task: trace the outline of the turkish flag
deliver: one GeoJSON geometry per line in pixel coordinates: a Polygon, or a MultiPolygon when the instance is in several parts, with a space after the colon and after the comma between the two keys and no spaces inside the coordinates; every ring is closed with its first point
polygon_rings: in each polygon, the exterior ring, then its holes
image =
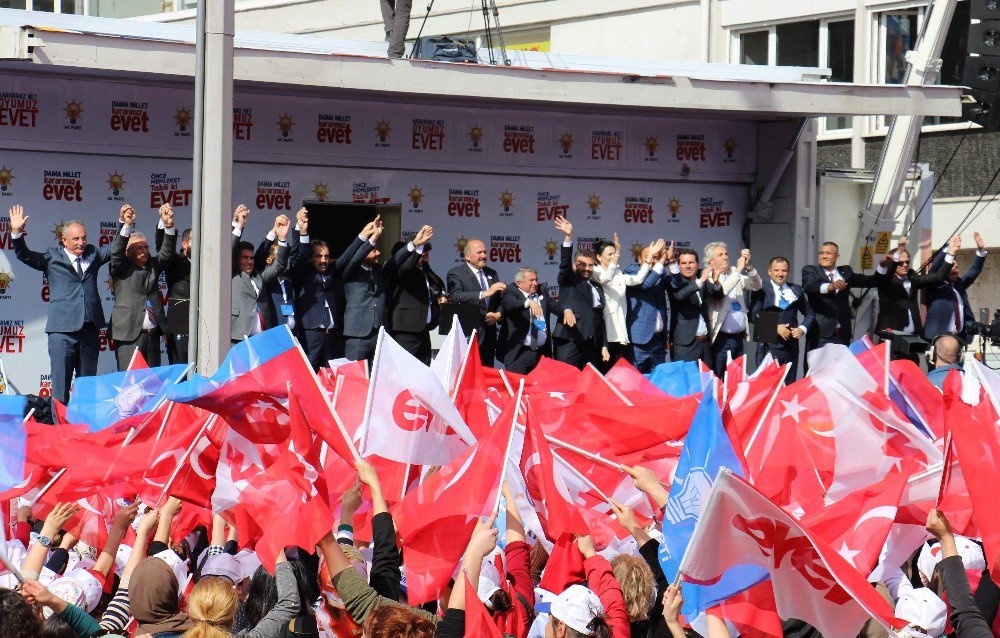
{"type": "Polygon", "coordinates": [[[486,638],[503,638],[501,633],[485,606],[480,600],[477,587],[473,586],[467,575],[463,574],[462,579],[465,590],[465,635],[486,638]]]}
{"type": "Polygon", "coordinates": [[[454,402],[459,413],[477,440],[487,435],[509,398],[506,389],[500,389],[487,383],[485,372],[487,369],[482,365],[478,348],[472,347],[469,352],[455,386],[454,402]]]}
{"type": "Polygon", "coordinates": [[[643,403],[664,398],[666,394],[650,382],[647,378],[625,359],[621,358],[612,367],[605,376],[606,380],[613,385],[633,404],[643,403]]]}
{"type": "Polygon", "coordinates": [[[393,515],[403,547],[404,562],[407,572],[407,589],[409,604],[417,605],[436,599],[447,584],[472,534],[477,517],[488,516],[496,508],[506,458],[509,452],[519,401],[511,401],[488,436],[433,474],[408,493],[394,510],[393,515]]]}
{"type": "Polygon", "coordinates": [[[744,638],[784,638],[781,618],[778,615],[772,586],[770,580],[765,580],[717,605],[705,612],[726,619],[732,623],[744,638]]]}
{"type": "Polygon", "coordinates": [[[788,366],[769,366],[751,377],[745,377],[733,382],[727,375],[727,403],[723,411],[723,420],[724,426],[734,446],[745,452],[763,427],[764,420],[772,406],[772,400],[783,386],[788,366]]]}
{"type": "Polygon", "coordinates": [[[715,582],[727,569],[750,562],[769,570],[778,615],[783,618],[798,618],[812,625],[826,638],[854,638],[868,619],[873,618],[890,630],[903,628],[907,623],[894,618],[891,607],[868,583],[864,577],[833,549],[746,482],[730,473],[723,472],[716,481],[681,568],[686,581],[700,583],[715,582]]]}

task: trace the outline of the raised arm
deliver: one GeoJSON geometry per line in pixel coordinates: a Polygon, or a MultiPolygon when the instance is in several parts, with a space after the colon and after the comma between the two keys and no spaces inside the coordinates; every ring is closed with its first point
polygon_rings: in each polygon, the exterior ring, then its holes
{"type": "Polygon", "coordinates": [[[163,226],[165,237],[163,241],[157,241],[156,270],[159,272],[166,269],[176,252],[177,238],[176,230],[174,226],[174,213],[169,204],[165,204],[159,209],[160,219],[157,231],[158,238],[160,232],[159,225],[163,226]]]}
{"type": "Polygon", "coordinates": [[[109,256],[109,274],[113,277],[119,277],[123,275],[127,269],[129,262],[126,253],[130,234],[134,228],[136,214],[134,210],[130,205],[126,204],[121,208],[121,219],[123,223],[121,232],[117,233],[111,245],[109,256]]]}
{"type": "Polygon", "coordinates": [[[261,277],[265,285],[275,282],[280,275],[284,273],[286,269],[289,249],[286,240],[288,232],[290,227],[290,223],[287,217],[280,215],[276,221],[275,226],[277,230],[276,235],[279,243],[276,255],[274,261],[261,272],[261,277]]]}
{"type": "Polygon", "coordinates": [[[15,205],[9,209],[10,229],[16,256],[19,261],[36,270],[43,271],[47,270],[48,264],[47,254],[33,251],[28,248],[24,235],[24,230],[27,222],[30,217],[24,214],[23,206],[15,205]]]}
{"type": "Polygon", "coordinates": [[[401,588],[401,575],[400,566],[402,562],[401,555],[397,546],[394,524],[386,503],[376,471],[367,461],[359,460],[356,464],[361,482],[369,488],[373,504],[372,529],[373,554],[369,583],[379,594],[391,599],[399,599],[401,588]]]}
{"type": "Polygon", "coordinates": [[[564,240],[560,249],[560,264],[557,279],[557,283],[561,286],[568,286],[574,283],[574,273],[572,265],[572,239],[573,225],[565,217],[557,216],[555,220],[555,229],[564,234],[564,240]]]}

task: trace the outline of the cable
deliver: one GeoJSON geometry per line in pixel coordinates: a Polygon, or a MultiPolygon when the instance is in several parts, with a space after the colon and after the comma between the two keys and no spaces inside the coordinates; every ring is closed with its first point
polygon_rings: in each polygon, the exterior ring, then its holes
{"type": "MultiPolygon", "coordinates": [[[[939,174],[935,176],[935,182],[930,192],[911,222],[903,234],[908,235],[920,216],[927,206],[932,200],[933,195],[942,181],[950,166],[957,155],[958,150],[964,142],[970,131],[974,125],[974,122],[970,121],[959,141],[953,150],[951,155],[947,161],[939,174]]],[[[918,139],[918,149],[917,158],[919,161],[919,138],[918,139]]]]}
{"type": "MultiPolygon", "coordinates": [[[[970,210],[959,223],[954,231],[946,235],[949,239],[967,228],[967,222],[972,223],[985,208],[985,207],[970,220],[970,218],[973,214],[994,183],[1000,175],[1000,166],[998,166],[991,179],[980,196],[970,210]]],[[[942,247],[934,251],[931,258],[921,265],[920,270],[922,270],[928,266],[933,259],[933,255],[937,254],[941,249],[947,246],[947,240],[942,247]]],[[[1000,194],[1000,190],[991,197],[987,204],[992,203],[1000,194]]]]}

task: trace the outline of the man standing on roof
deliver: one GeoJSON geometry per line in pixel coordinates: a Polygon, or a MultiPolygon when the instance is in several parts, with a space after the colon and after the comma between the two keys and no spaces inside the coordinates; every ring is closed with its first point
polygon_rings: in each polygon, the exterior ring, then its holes
{"type": "Polygon", "coordinates": [[[405,40],[409,26],[412,0],[380,0],[381,9],[388,46],[388,57],[398,59],[404,57],[405,47],[405,40]]]}

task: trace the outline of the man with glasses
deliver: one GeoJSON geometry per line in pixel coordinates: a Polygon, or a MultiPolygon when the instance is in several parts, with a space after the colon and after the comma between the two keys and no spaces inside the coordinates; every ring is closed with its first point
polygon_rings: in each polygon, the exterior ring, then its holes
{"type": "Polygon", "coordinates": [[[816,326],[808,331],[806,337],[807,351],[824,346],[829,343],[848,345],[853,341],[853,317],[850,292],[852,288],[871,288],[876,286],[877,282],[874,276],[854,272],[850,266],[838,266],[839,248],[835,242],[825,242],[820,247],[818,258],[818,265],[806,265],[802,271],[802,286],[807,296],[808,301],[815,314],[816,326]]]}
{"type": "Polygon", "coordinates": [[[149,365],[154,367],[161,365],[160,340],[166,320],[159,290],[159,275],[170,263],[175,251],[177,238],[171,205],[165,204],[159,208],[160,223],[165,236],[157,256],[151,257],[146,235],[134,229],[136,213],[129,205],[122,213],[123,227],[112,244],[109,272],[114,282],[115,301],[110,322],[109,337],[117,343],[116,356],[119,371],[127,369],[134,353],[137,349],[149,365]]]}
{"type": "Polygon", "coordinates": [[[931,273],[923,276],[911,268],[911,258],[906,248],[908,239],[904,235],[899,241],[897,248],[882,259],[875,274],[879,298],[879,312],[876,324],[876,331],[890,330],[918,335],[923,334],[918,290],[934,287],[944,282],[955,260],[954,256],[959,246],[959,237],[953,237],[950,241],[944,258],[931,273]]]}

